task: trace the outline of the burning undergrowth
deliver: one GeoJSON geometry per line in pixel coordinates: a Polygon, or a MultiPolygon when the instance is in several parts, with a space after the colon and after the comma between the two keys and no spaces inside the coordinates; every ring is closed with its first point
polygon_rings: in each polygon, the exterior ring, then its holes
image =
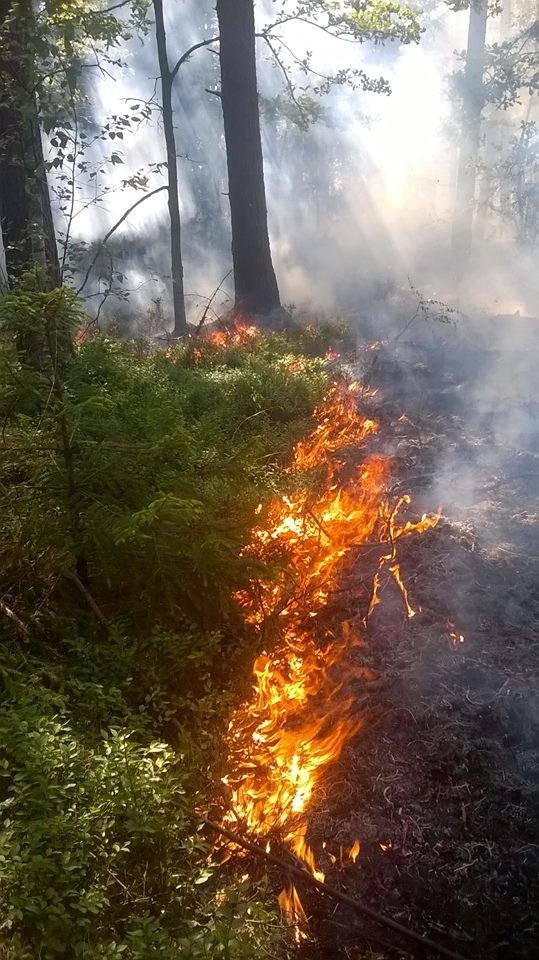
{"type": "MultiPolygon", "coordinates": [[[[332,387],[314,415],[315,425],[310,435],[296,445],[289,474],[298,478],[294,493],[271,503],[245,552],[267,564],[286,557],[287,563],[278,578],[259,582],[237,597],[247,621],[259,630],[267,645],[254,664],[254,692],[252,700],[238,709],[230,721],[228,771],[224,781],[230,797],[229,825],[240,825],[249,835],[264,839],[268,851],[273,841],[285,843],[319,880],[324,880],[323,864],[337,861],[322,841],[316,854],[308,842],[309,810],[319,783],[347,744],[368,721],[368,712],[358,704],[356,683],[369,684],[377,675],[361,658],[367,619],[380,603],[382,591],[391,580],[402,599],[402,615],[411,620],[414,614],[401,571],[398,550],[401,540],[434,528],[440,517],[423,515],[419,520],[401,519],[401,513],[410,505],[410,496],[388,497],[392,465],[391,457],[368,448],[380,425],[361,408],[373,395],[358,383],[340,380],[332,387]],[[350,558],[366,550],[370,560],[365,565],[370,600],[362,623],[327,616],[350,558]]],[[[298,925],[306,920],[296,888],[292,885],[279,896],[283,912],[298,925]]],[[[354,862],[360,852],[360,838],[354,838],[339,859],[354,862]]],[[[243,332],[236,326],[230,336],[235,339],[243,332]]]]}

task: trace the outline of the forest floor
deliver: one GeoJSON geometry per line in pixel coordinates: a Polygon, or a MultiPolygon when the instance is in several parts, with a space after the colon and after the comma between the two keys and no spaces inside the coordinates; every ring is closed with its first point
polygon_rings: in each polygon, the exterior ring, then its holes
{"type": "MultiPolygon", "coordinates": [[[[325,840],[328,850],[362,841],[358,861],[342,870],[323,862],[327,880],[374,909],[474,960],[529,960],[539,957],[539,744],[538,740],[539,548],[536,516],[539,478],[536,410],[523,385],[533,383],[531,355],[510,370],[511,387],[494,395],[489,389],[504,358],[477,339],[447,339],[436,352],[411,337],[407,343],[389,344],[365,353],[357,373],[380,391],[371,403],[383,425],[378,442],[395,454],[395,493],[412,492],[414,514],[444,505],[444,517],[435,529],[400,543],[400,562],[416,616],[407,622],[400,597],[389,585],[370,619],[361,659],[374,669],[378,679],[357,689],[371,719],[331,770],[311,809],[309,836],[316,850],[325,840]]],[[[301,960],[360,960],[368,949],[385,958],[423,955],[390,932],[302,889],[313,939],[300,948],[301,960]]],[[[369,604],[368,559],[358,556],[346,567],[339,601],[328,616],[362,620],[369,604]]]]}

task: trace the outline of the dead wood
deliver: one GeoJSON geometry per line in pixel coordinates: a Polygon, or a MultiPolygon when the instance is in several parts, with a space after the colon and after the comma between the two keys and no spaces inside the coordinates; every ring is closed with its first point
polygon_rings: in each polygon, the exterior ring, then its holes
{"type": "Polygon", "coordinates": [[[65,567],[62,571],[64,578],[73,583],[87,604],[101,624],[105,626],[108,630],[108,623],[107,619],[94,599],[87,588],[78,577],[75,572],[65,567]]]}

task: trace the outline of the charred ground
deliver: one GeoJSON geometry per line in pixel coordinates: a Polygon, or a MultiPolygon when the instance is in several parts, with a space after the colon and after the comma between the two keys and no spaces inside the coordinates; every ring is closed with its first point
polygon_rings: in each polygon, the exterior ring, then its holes
{"type": "MultiPolygon", "coordinates": [[[[325,860],[327,879],[371,907],[473,958],[529,960],[538,956],[539,778],[537,669],[539,606],[538,555],[534,508],[538,492],[538,460],[532,437],[519,429],[500,434],[495,422],[498,410],[481,411],[467,398],[476,396],[482,370],[490,376],[498,352],[476,342],[465,350],[449,335],[443,364],[421,341],[386,345],[362,354],[361,375],[381,390],[373,402],[384,426],[381,442],[395,449],[395,493],[412,490],[415,510],[432,508],[441,485],[450,476],[442,523],[420,538],[410,538],[400,545],[400,558],[416,616],[406,623],[401,599],[389,584],[369,621],[363,658],[379,678],[358,688],[358,700],[370,711],[371,720],[341,757],[318,794],[311,813],[310,837],[317,850],[324,840],[335,857],[358,837],[363,845],[357,863],[342,870],[325,860]],[[469,478],[464,501],[459,473],[469,478]]],[[[364,956],[366,946],[386,957],[420,954],[390,934],[302,890],[315,942],[302,947],[302,960],[337,960],[364,956]]],[[[347,568],[336,605],[328,616],[361,620],[368,606],[371,593],[365,573],[373,559],[357,555],[347,568]]],[[[528,420],[531,401],[521,380],[508,412],[517,425],[528,420]]]]}

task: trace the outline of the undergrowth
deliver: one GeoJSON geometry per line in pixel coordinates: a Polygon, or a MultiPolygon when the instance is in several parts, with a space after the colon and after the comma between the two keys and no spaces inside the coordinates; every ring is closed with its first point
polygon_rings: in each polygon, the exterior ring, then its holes
{"type": "Polygon", "coordinates": [[[240,960],[279,954],[282,932],[263,878],[258,883],[210,866],[208,844],[199,831],[198,813],[206,808],[223,762],[221,737],[231,708],[248,678],[256,640],[243,625],[234,594],[273,570],[257,568],[241,551],[270,498],[287,490],[286,464],[294,442],[308,430],[314,408],[328,386],[322,357],[333,333],[303,331],[292,336],[260,334],[245,346],[217,348],[206,340],[164,352],[145,341],[125,342],[100,335],[76,342],[81,319],[76,301],[65,288],[43,294],[30,277],[0,302],[0,488],[2,500],[0,550],[0,959],[7,960],[73,958],[171,958],[240,960]]]}

